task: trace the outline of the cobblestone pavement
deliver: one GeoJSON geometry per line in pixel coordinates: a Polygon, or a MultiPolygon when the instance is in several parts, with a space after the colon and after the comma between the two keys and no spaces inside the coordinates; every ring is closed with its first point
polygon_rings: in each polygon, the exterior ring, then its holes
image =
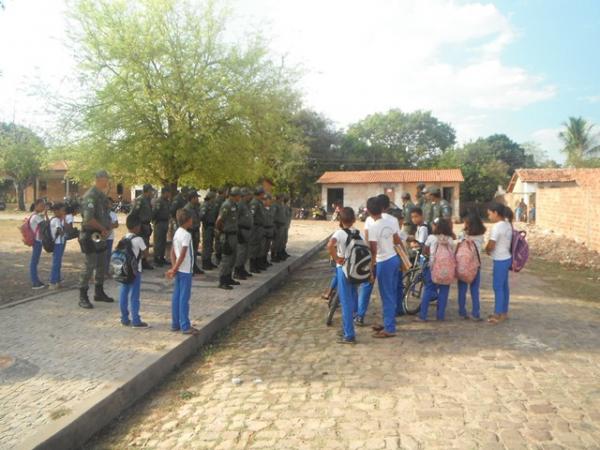
{"type": "MultiPolygon", "coordinates": [[[[182,335],[170,332],[170,295],[173,287],[164,276],[165,270],[155,270],[143,274],[141,317],[153,327],[149,329],[132,329],[120,325],[118,304],[96,303],[93,311],[80,309],[77,304],[78,292],[73,290],[58,292],[37,300],[0,310],[1,329],[0,334],[0,449],[11,448],[42,426],[70,413],[78,404],[91,396],[120,383],[128,375],[139,372],[139,367],[145,367],[149,358],[166,353],[184,339],[182,335]]],[[[194,280],[190,314],[194,324],[200,327],[214,316],[228,308],[264,281],[274,269],[253,278],[231,292],[217,289],[218,275],[214,270],[194,280]]],[[[290,233],[290,252],[297,255],[302,254],[327,236],[333,224],[316,224],[312,222],[294,223],[290,233]]],[[[114,297],[118,297],[117,283],[107,282],[107,292],[114,297]]]]}
{"type": "MultiPolygon", "coordinates": [[[[329,271],[325,261],[316,259],[293,275],[288,283],[233,326],[229,334],[204,354],[194,358],[167,382],[87,445],[93,449],[155,448],[200,449],[208,448],[321,449],[562,449],[600,449],[600,303],[547,296],[548,286],[532,273],[513,275],[512,318],[497,326],[458,319],[454,287],[446,322],[420,324],[401,317],[398,337],[385,340],[371,339],[369,328],[359,328],[357,346],[335,344],[340,315],[331,329],[324,326],[326,306],[319,296],[328,280],[329,271]],[[242,384],[233,384],[233,378],[241,378],[242,384]]],[[[483,312],[489,313],[492,307],[490,290],[486,288],[483,293],[483,312]]],[[[367,316],[369,324],[379,320],[379,299],[367,316]]],[[[490,276],[486,270],[482,286],[490,287],[490,276]]]]}

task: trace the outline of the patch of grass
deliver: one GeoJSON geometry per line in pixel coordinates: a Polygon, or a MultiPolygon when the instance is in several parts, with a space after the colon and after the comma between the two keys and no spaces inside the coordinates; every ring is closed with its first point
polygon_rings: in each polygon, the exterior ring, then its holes
{"type": "Polygon", "coordinates": [[[561,296],[588,301],[598,301],[598,291],[600,288],[600,274],[596,271],[577,268],[570,268],[556,263],[536,258],[530,260],[527,267],[530,271],[544,280],[553,292],[561,296]]]}
{"type": "Polygon", "coordinates": [[[67,415],[71,412],[71,409],[67,408],[60,408],[51,412],[49,416],[51,420],[58,420],[58,419],[67,415]]]}
{"type": "Polygon", "coordinates": [[[197,394],[196,392],[185,390],[179,392],[179,398],[183,400],[188,400],[196,396],[197,394]]]}

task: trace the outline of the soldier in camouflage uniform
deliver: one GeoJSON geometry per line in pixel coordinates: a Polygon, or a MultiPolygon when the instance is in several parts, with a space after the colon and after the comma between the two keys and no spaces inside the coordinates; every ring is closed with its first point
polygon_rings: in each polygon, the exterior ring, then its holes
{"type": "Polygon", "coordinates": [[[277,194],[274,201],[271,206],[271,212],[273,216],[274,224],[274,234],[271,252],[271,261],[277,263],[282,261],[281,255],[285,236],[285,229],[287,221],[286,213],[282,202],[283,198],[283,194],[277,194]]]}
{"type": "Polygon", "coordinates": [[[422,209],[423,209],[424,206],[426,202],[425,192],[425,184],[421,183],[420,182],[417,186],[416,202],[416,206],[422,209]]]}
{"type": "Polygon", "coordinates": [[[431,226],[433,222],[433,206],[431,200],[431,196],[430,191],[435,188],[431,187],[426,187],[423,191],[424,196],[424,200],[422,208],[423,214],[423,218],[425,223],[431,226]]]}
{"type": "Polygon", "coordinates": [[[416,227],[413,223],[411,217],[411,212],[416,208],[415,204],[411,201],[411,197],[410,193],[404,193],[401,198],[402,200],[402,212],[404,219],[404,225],[403,227],[405,232],[409,235],[414,235],[416,231],[416,227]]]}
{"type": "Polygon", "coordinates": [[[152,207],[151,200],[154,193],[153,187],[149,184],[145,184],[143,187],[143,193],[135,199],[133,208],[130,214],[131,215],[138,217],[141,223],[141,228],[139,236],[142,237],[146,245],[146,249],[143,254],[142,261],[142,266],[144,270],[153,270],[154,267],[147,261],[149,252],[150,242],[150,237],[152,234],[152,229],[151,222],[153,213],[152,212],[152,207]]]}
{"type": "Polygon", "coordinates": [[[189,230],[192,236],[192,246],[191,250],[193,262],[193,274],[204,274],[204,272],[198,267],[197,260],[200,238],[200,229],[202,217],[201,216],[201,210],[197,191],[194,188],[188,195],[188,202],[184,208],[190,215],[192,219],[192,228],[189,230]]]}
{"type": "Polygon", "coordinates": [[[274,219],[272,205],[271,207],[272,197],[270,193],[266,193],[264,197],[263,202],[265,210],[264,233],[264,246],[262,250],[262,255],[260,259],[263,266],[268,267],[273,265],[268,261],[268,254],[272,246],[273,239],[275,235],[274,227],[274,219]]]}
{"type": "Polygon", "coordinates": [[[254,193],[254,197],[249,205],[250,211],[253,217],[253,225],[249,245],[250,271],[252,273],[259,273],[263,270],[267,270],[267,266],[262,264],[263,250],[265,247],[265,231],[264,227],[265,223],[265,217],[266,211],[264,205],[264,199],[265,193],[263,187],[257,187],[254,193]]]}
{"type": "Polygon", "coordinates": [[[241,191],[242,198],[239,204],[238,225],[238,242],[236,259],[236,263],[234,271],[234,278],[244,280],[253,275],[247,272],[245,266],[249,256],[249,242],[251,237],[253,224],[253,215],[250,209],[250,202],[252,199],[252,195],[250,190],[246,188],[242,188],[241,191]]]}
{"type": "Polygon", "coordinates": [[[176,220],[176,214],[178,210],[184,208],[188,201],[189,188],[185,186],[181,188],[181,192],[176,195],[173,199],[171,203],[170,212],[172,220],[176,220]]]}
{"type": "Polygon", "coordinates": [[[202,226],[202,270],[212,270],[218,267],[212,263],[212,261],[215,233],[215,224],[218,216],[219,210],[216,203],[216,193],[213,191],[208,191],[201,206],[202,226]]]}
{"type": "MultiPolygon", "coordinates": [[[[219,235],[215,234],[214,248],[215,252],[215,257],[217,264],[220,264],[222,258],[222,254],[221,241],[219,235]]],[[[228,191],[224,188],[219,188],[218,191],[217,196],[215,201],[217,209],[220,212],[221,207],[227,198],[226,191],[228,191]]]]}
{"type": "Polygon", "coordinates": [[[222,258],[220,272],[219,288],[228,290],[232,289],[232,286],[241,284],[232,278],[232,274],[236,260],[238,237],[239,204],[241,199],[241,192],[239,188],[235,187],[230,190],[228,199],[224,201],[221,207],[217,221],[216,226],[220,233],[219,238],[221,244],[222,258]]]}
{"type": "Polygon", "coordinates": [[[170,202],[171,193],[169,188],[163,186],[160,196],[154,200],[152,207],[152,216],[154,228],[154,264],[159,267],[170,264],[165,257],[166,248],[171,206],[171,200],[170,202]]]}
{"type": "Polygon", "coordinates": [[[86,309],[94,308],[88,297],[88,289],[89,283],[95,271],[95,292],[94,297],[95,301],[111,302],[115,301],[104,292],[103,287],[105,276],[107,253],[106,240],[111,230],[111,222],[107,205],[107,198],[104,192],[108,189],[109,174],[103,170],[96,173],[96,179],[95,186],[89,189],[84,195],[81,202],[82,228],[79,239],[82,252],[85,256],[85,269],[80,273],[79,286],[80,291],[79,306],[86,309]],[[100,242],[95,242],[92,237],[93,233],[99,233],[101,238],[100,242]]]}
{"type": "Polygon", "coordinates": [[[451,206],[447,200],[441,198],[441,192],[439,188],[431,188],[430,192],[432,204],[432,216],[433,220],[440,219],[444,219],[452,221],[452,210],[451,206]]]}

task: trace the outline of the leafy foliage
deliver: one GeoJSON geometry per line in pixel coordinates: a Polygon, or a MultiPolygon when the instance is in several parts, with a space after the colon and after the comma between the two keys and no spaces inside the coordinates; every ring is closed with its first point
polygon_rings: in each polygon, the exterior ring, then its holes
{"type": "Polygon", "coordinates": [[[563,141],[564,145],[563,151],[567,156],[567,165],[574,167],[596,167],[600,166],[600,160],[596,156],[600,155],[600,145],[598,142],[598,136],[594,134],[594,125],[588,122],[581,117],[569,117],[568,122],[563,123],[565,129],[558,134],[559,138],[563,141]]]}
{"type": "Polygon", "coordinates": [[[30,129],[26,127],[12,123],[0,123],[0,172],[12,178],[17,195],[19,205],[19,209],[24,210],[25,208],[23,192],[25,188],[31,184],[39,174],[46,160],[47,152],[43,140],[30,129]]]}
{"type": "Polygon", "coordinates": [[[63,116],[71,133],[66,153],[74,161],[80,178],[87,178],[99,167],[105,167],[125,181],[147,181],[169,184],[186,183],[200,185],[217,185],[225,183],[255,182],[261,175],[272,176],[282,167],[276,162],[286,160],[295,150],[301,150],[297,144],[298,136],[290,121],[299,105],[299,97],[294,88],[295,76],[281,64],[270,59],[261,36],[249,36],[244,44],[228,43],[225,38],[227,14],[211,2],[197,3],[184,0],[78,0],[74,2],[72,40],[77,50],[79,74],[84,95],[63,105],[63,116]]]}

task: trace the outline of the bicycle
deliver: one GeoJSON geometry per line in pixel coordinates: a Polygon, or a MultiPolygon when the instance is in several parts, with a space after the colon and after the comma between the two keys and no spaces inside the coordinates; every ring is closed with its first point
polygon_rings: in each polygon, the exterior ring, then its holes
{"type": "MultiPolygon", "coordinates": [[[[421,249],[418,249],[415,254],[412,264],[412,266],[403,276],[404,293],[403,304],[406,314],[410,315],[414,315],[418,314],[420,310],[424,284],[423,268],[427,262],[427,258],[423,261],[421,261],[422,258],[421,249]]],[[[432,303],[437,301],[437,298],[431,300],[432,303]]]]}
{"type": "Polygon", "coordinates": [[[328,312],[326,322],[326,326],[331,326],[333,321],[334,314],[340,305],[339,296],[336,288],[332,292],[328,301],[328,312]]]}

